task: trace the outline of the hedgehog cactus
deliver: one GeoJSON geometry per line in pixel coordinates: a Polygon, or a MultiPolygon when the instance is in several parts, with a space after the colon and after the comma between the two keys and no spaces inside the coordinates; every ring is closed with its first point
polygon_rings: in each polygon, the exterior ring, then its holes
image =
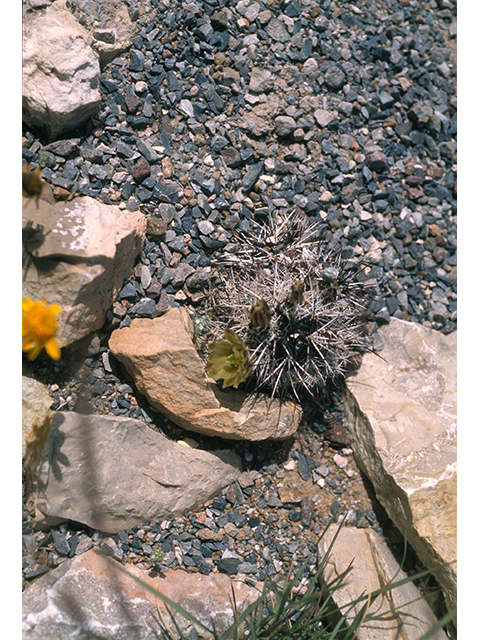
{"type": "Polygon", "coordinates": [[[218,265],[219,284],[210,294],[207,304],[213,336],[218,340],[232,331],[249,351],[249,381],[255,390],[266,390],[273,396],[285,397],[293,394],[299,401],[306,393],[315,397],[341,381],[349,371],[357,366],[362,353],[373,348],[365,330],[370,294],[368,283],[358,281],[357,277],[366,265],[361,261],[351,261],[343,258],[340,251],[328,250],[318,239],[319,225],[308,225],[308,217],[294,211],[283,219],[269,218],[265,224],[257,225],[256,233],[243,234],[238,252],[234,255],[224,255],[218,265]]]}

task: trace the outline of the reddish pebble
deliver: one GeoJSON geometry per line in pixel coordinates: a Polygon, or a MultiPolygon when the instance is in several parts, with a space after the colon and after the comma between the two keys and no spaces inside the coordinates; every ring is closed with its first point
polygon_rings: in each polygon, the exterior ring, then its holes
{"type": "Polygon", "coordinates": [[[422,184],[423,184],[424,180],[422,177],[415,175],[408,175],[405,181],[408,186],[411,186],[416,187],[422,184]]]}
{"type": "Polygon", "coordinates": [[[379,151],[374,151],[366,156],[366,163],[372,171],[381,171],[385,169],[388,165],[388,161],[387,157],[383,152],[379,151]]]}
{"type": "Polygon", "coordinates": [[[136,112],[140,104],[140,99],[135,94],[128,92],[124,93],[125,106],[126,104],[127,113],[132,114],[136,112]]]}
{"type": "Polygon", "coordinates": [[[174,169],[171,160],[167,157],[169,156],[164,156],[161,161],[162,167],[162,172],[164,176],[164,177],[168,179],[172,177],[174,169]]]}
{"type": "Polygon", "coordinates": [[[413,186],[408,188],[408,195],[411,200],[415,200],[423,196],[424,192],[422,186],[413,187],[415,186],[413,186]]]}
{"type": "Polygon", "coordinates": [[[131,173],[132,177],[138,182],[142,181],[150,175],[151,171],[150,164],[142,157],[132,168],[131,173]]]}
{"type": "Polygon", "coordinates": [[[442,262],[449,257],[449,253],[446,249],[442,247],[437,245],[433,251],[432,252],[432,256],[437,263],[441,263],[442,262]]]}

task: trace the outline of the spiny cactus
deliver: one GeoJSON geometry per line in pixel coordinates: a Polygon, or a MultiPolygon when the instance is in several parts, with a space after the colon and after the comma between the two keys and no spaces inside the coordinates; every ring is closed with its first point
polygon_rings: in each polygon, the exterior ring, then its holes
{"type": "MultiPolygon", "coordinates": [[[[244,379],[255,390],[266,390],[273,396],[285,397],[293,394],[299,401],[306,393],[315,397],[342,380],[347,372],[358,367],[362,352],[372,349],[371,340],[365,332],[365,324],[369,318],[368,305],[371,295],[369,283],[357,279],[366,264],[361,260],[353,261],[342,257],[341,250],[329,248],[319,240],[320,224],[310,224],[306,215],[296,210],[283,217],[269,216],[264,223],[256,223],[252,231],[239,236],[239,249],[235,255],[226,254],[218,260],[218,283],[208,297],[207,312],[211,321],[211,334],[216,339],[207,368],[212,373],[222,371],[218,359],[218,342],[226,335],[232,336],[249,351],[249,367],[243,366],[243,376],[227,376],[238,384],[244,379]]],[[[218,375],[214,379],[224,379],[224,386],[228,386],[228,381],[218,375]]]]}

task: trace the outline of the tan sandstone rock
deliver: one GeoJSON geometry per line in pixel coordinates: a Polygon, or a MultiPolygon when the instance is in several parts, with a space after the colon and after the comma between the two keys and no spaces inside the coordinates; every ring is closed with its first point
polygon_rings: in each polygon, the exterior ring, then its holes
{"type": "MultiPolygon", "coordinates": [[[[147,640],[162,637],[159,621],[159,613],[171,630],[175,627],[162,601],[130,576],[134,576],[180,605],[208,628],[213,629],[213,624],[219,634],[223,634],[234,621],[231,599],[233,589],[237,608],[241,612],[259,597],[260,591],[246,585],[241,577],[232,579],[225,575],[212,573],[207,576],[196,573],[169,570],[163,577],[130,564],[124,568],[90,550],[82,555],[66,561],[56,569],[41,577],[23,593],[23,640],[89,640],[95,637],[104,638],[147,640]],[[117,566],[131,574],[126,576],[117,566]]],[[[175,619],[186,638],[193,625],[186,619],[175,613],[175,619]]],[[[197,631],[203,638],[202,629],[198,625],[197,631]]]]}
{"type": "Polygon", "coordinates": [[[297,430],[301,415],[301,409],[290,401],[284,403],[257,395],[250,395],[240,390],[223,391],[206,376],[204,364],[198,354],[192,340],[192,322],[185,308],[172,308],[163,316],[153,319],[134,319],[130,326],[114,331],[109,339],[109,346],[113,355],[123,363],[134,380],[137,387],[148,399],[150,403],[182,428],[212,436],[219,436],[229,439],[263,440],[270,438],[286,438],[297,430]]]}
{"type": "Polygon", "coordinates": [[[269,70],[263,69],[259,67],[253,67],[251,71],[250,77],[250,81],[248,87],[251,92],[256,93],[262,93],[270,91],[274,85],[274,81],[275,77],[269,70]]]}
{"type": "Polygon", "coordinates": [[[27,125],[45,129],[50,140],[56,139],[69,130],[80,125],[98,110],[100,103],[99,79],[100,67],[97,54],[90,48],[91,37],[65,6],[65,0],[56,0],[42,15],[31,11],[25,14],[23,46],[23,118],[27,125]]]}
{"type": "Polygon", "coordinates": [[[456,606],[456,476],[457,458],[456,435],[456,334],[445,335],[418,325],[393,318],[390,324],[379,330],[385,345],[380,357],[371,354],[365,355],[360,370],[349,380],[345,398],[345,423],[349,431],[358,464],[373,484],[377,497],[400,532],[404,533],[422,561],[433,574],[443,589],[448,608],[456,606]]]}
{"type": "Polygon", "coordinates": [[[211,499],[227,486],[236,480],[241,472],[241,461],[238,455],[229,450],[209,452],[177,444],[138,420],[115,416],[87,415],[71,412],[56,412],[53,418],[49,435],[43,447],[33,456],[26,455],[25,465],[27,474],[27,506],[38,528],[53,526],[65,520],[72,520],[102,531],[115,533],[149,521],[159,521],[182,514],[211,499]]]}
{"type": "MultiPolygon", "coordinates": [[[[328,556],[323,575],[324,581],[328,583],[339,577],[352,563],[352,567],[344,581],[344,585],[333,593],[333,601],[337,607],[346,607],[357,598],[373,592],[389,583],[399,582],[407,577],[401,569],[386,544],[378,534],[372,530],[360,529],[350,527],[341,529],[328,556]]],[[[367,617],[355,635],[358,640],[417,640],[435,624],[437,620],[430,607],[413,583],[407,583],[390,591],[374,600],[367,611],[367,617]],[[371,615],[384,616],[384,619],[368,619],[371,615]]],[[[330,527],[318,545],[319,561],[324,559],[339,527],[330,527]]],[[[351,623],[364,604],[363,600],[356,605],[347,616],[347,620],[351,623]]],[[[447,640],[446,634],[441,629],[430,636],[431,640],[447,640]]]]}
{"type": "Polygon", "coordinates": [[[53,413],[49,408],[52,403],[52,399],[45,386],[34,378],[32,372],[24,366],[22,373],[22,458],[25,456],[27,443],[39,440],[42,441],[48,434],[53,413]],[[45,436],[40,435],[45,431],[45,436]]]}
{"type": "Polygon", "coordinates": [[[65,346],[100,328],[104,322],[106,313],[119,293],[125,279],[129,277],[136,257],[141,250],[145,238],[146,218],[139,212],[123,212],[114,206],[106,205],[88,197],[78,197],[69,202],[58,202],[52,205],[45,200],[23,199],[23,228],[38,230],[40,241],[27,245],[28,256],[23,269],[23,297],[30,297],[35,300],[45,298],[49,304],[59,304],[63,310],[58,317],[59,341],[65,346]]]}

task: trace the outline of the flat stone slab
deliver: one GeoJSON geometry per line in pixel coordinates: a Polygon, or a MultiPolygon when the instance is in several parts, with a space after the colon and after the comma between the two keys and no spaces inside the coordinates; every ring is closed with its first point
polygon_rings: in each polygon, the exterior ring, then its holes
{"type": "Polygon", "coordinates": [[[372,354],[365,355],[360,370],[348,381],[345,396],[345,424],[350,434],[357,463],[373,484],[377,497],[400,532],[404,533],[422,561],[432,572],[443,589],[448,608],[456,606],[456,477],[457,473],[456,406],[456,333],[446,335],[419,325],[392,318],[391,323],[378,330],[385,346],[379,357],[372,354]]]}
{"type": "MultiPolygon", "coordinates": [[[[333,600],[336,606],[348,608],[350,603],[363,595],[371,593],[389,583],[395,583],[407,578],[383,539],[374,530],[346,527],[341,529],[328,556],[322,578],[328,583],[336,579],[351,565],[351,569],[344,580],[344,585],[333,593],[333,600]]],[[[407,583],[373,600],[367,612],[367,617],[354,636],[359,640],[417,640],[435,624],[437,620],[429,605],[412,582],[407,583]],[[369,619],[369,615],[384,616],[384,619],[369,619]]],[[[328,529],[318,546],[319,562],[323,561],[338,529],[337,525],[328,529]]],[[[355,606],[346,618],[351,623],[364,604],[363,600],[355,606]]],[[[447,636],[442,629],[430,635],[431,640],[447,640],[447,636]]]]}
{"type": "Polygon", "coordinates": [[[192,322],[186,309],[177,307],[171,309],[161,317],[152,319],[134,319],[129,327],[115,330],[110,337],[109,346],[113,355],[122,362],[134,380],[137,387],[153,406],[182,428],[211,436],[219,436],[227,439],[264,440],[270,438],[286,438],[296,432],[301,418],[301,407],[291,402],[284,402],[257,394],[248,394],[240,390],[223,391],[206,376],[204,364],[198,354],[192,340],[193,332],[192,322]]]}
{"type": "MultiPolygon", "coordinates": [[[[95,638],[114,638],[118,640],[151,640],[162,637],[159,621],[159,613],[170,629],[176,629],[163,602],[143,586],[134,580],[134,576],[180,605],[204,625],[210,628],[214,626],[219,634],[224,633],[234,621],[233,607],[230,600],[233,592],[238,610],[242,611],[260,596],[261,590],[247,586],[241,576],[234,579],[220,573],[207,575],[169,570],[163,575],[129,564],[119,568],[125,570],[131,575],[126,575],[116,568],[116,562],[105,558],[91,550],[79,556],[65,561],[58,567],[36,581],[23,592],[22,634],[23,640],[91,640],[95,638]]],[[[193,626],[185,617],[175,614],[175,620],[186,638],[193,626]]],[[[201,626],[197,626],[198,636],[203,637],[201,626]]]]}
{"type": "Polygon", "coordinates": [[[30,451],[28,447],[25,463],[28,480],[27,508],[34,516],[35,527],[42,528],[52,526],[66,520],[76,521],[103,532],[116,533],[150,521],[161,521],[190,511],[215,496],[238,478],[242,469],[240,456],[229,450],[208,452],[171,441],[141,421],[118,416],[86,415],[73,412],[56,412],[52,420],[51,430],[39,446],[32,443],[30,451]]]}

